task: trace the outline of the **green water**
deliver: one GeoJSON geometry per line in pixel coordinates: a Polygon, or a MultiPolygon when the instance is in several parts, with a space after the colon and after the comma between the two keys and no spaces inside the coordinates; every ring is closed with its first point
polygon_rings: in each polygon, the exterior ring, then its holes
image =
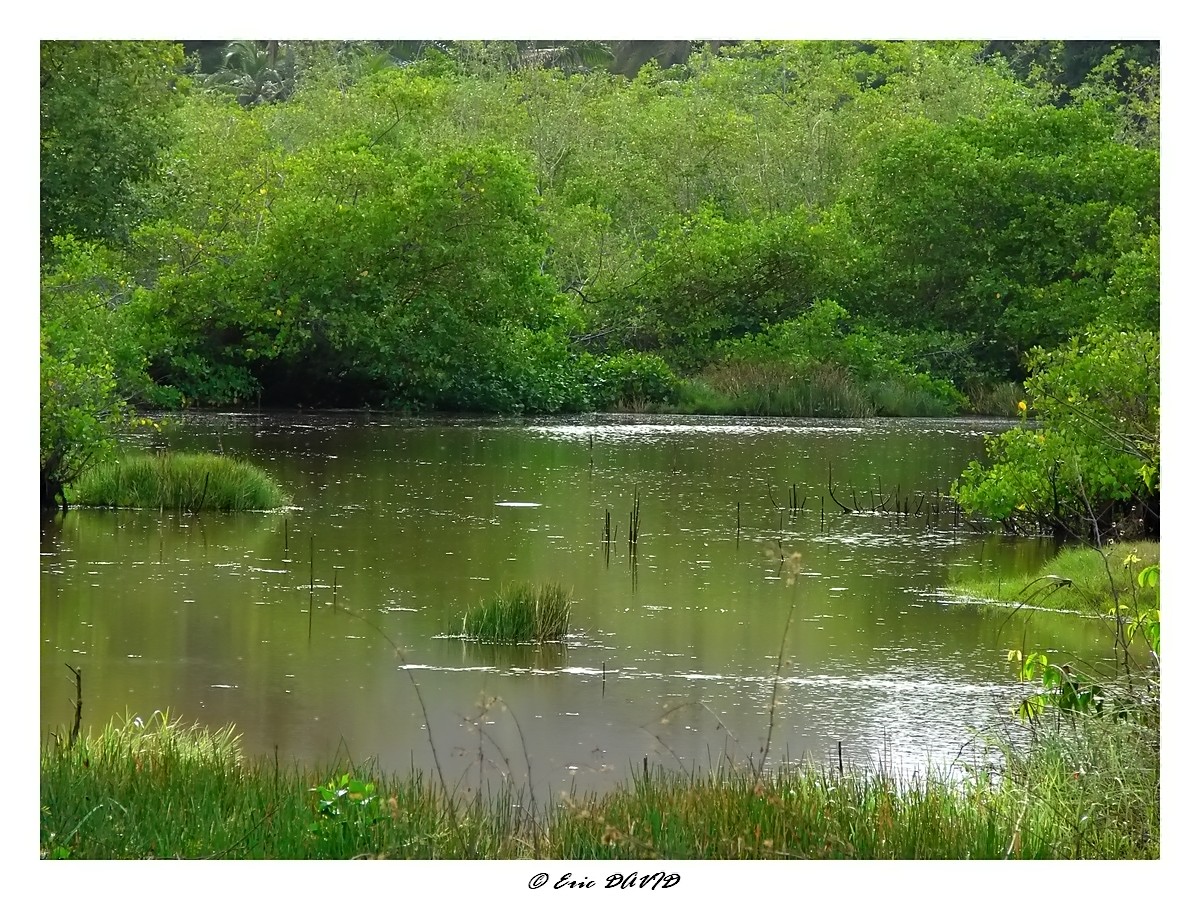
{"type": "Polygon", "coordinates": [[[832,758],[840,741],[846,762],[948,766],[977,730],[1004,723],[1019,693],[1004,656],[1010,646],[1056,647],[1086,659],[1104,656],[1103,635],[1074,616],[1023,613],[1013,617],[947,598],[944,588],[955,573],[1031,571],[1054,550],[1048,542],[977,534],[944,509],[935,517],[936,498],[1003,424],[979,420],[873,420],[844,422],[619,416],[545,420],[415,419],[348,413],[315,415],[194,415],[165,424],[160,441],[171,448],[235,453],[268,468],[294,497],[285,513],[205,514],[78,510],[43,526],[41,568],[41,716],[44,733],[69,727],[73,692],[64,663],[83,669],[85,726],[161,709],[215,726],[235,722],[248,751],[314,763],[368,759],[389,770],[433,769],[435,754],[448,781],[466,791],[508,780],[543,795],[568,788],[605,789],[647,763],[691,770],[722,760],[832,758]],[[560,581],[575,595],[569,639],[539,648],[482,646],[454,638],[464,609],[509,580],[560,581]],[[636,554],[627,538],[636,493],[640,516],[636,554]],[[827,492],[831,469],[837,499],[862,512],[842,513],[827,492]]]}

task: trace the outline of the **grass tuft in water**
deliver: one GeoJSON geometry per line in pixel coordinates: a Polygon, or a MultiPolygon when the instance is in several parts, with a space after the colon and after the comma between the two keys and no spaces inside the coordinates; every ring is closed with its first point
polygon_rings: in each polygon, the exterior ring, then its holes
{"type": "Polygon", "coordinates": [[[557,583],[534,584],[523,582],[503,586],[496,596],[467,611],[463,618],[462,631],[469,637],[483,642],[500,643],[524,643],[562,640],[567,632],[571,603],[571,592],[557,583]]]}
{"type": "Polygon", "coordinates": [[[207,510],[233,511],[278,509],[287,502],[282,489],[266,472],[247,462],[211,454],[130,454],[113,461],[100,464],[86,471],[74,486],[72,502],[81,506],[140,508],[192,511],[207,510]]]}

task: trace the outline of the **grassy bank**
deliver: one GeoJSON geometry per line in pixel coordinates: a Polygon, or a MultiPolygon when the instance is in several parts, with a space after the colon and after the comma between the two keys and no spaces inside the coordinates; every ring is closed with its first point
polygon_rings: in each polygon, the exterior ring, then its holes
{"type": "Polygon", "coordinates": [[[1159,607],[1159,588],[1157,582],[1138,584],[1138,575],[1145,567],[1159,564],[1159,545],[1156,540],[1112,544],[1102,550],[1089,546],[1066,547],[1034,573],[1005,578],[976,578],[950,584],[950,590],[968,597],[1004,604],[1070,611],[1099,616],[1106,615],[1120,603],[1135,612],[1159,607]]]}
{"type": "Polygon", "coordinates": [[[571,602],[570,592],[557,583],[548,583],[539,585],[523,582],[502,586],[496,596],[468,610],[463,616],[462,631],[467,637],[484,642],[510,644],[561,640],[567,633],[571,602]]]}
{"type": "Polygon", "coordinates": [[[863,381],[844,368],[827,364],[802,366],[780,361],[730,361],[712,367],[682,385],[678,401],[670,410],[690,414],[774,416],[837,418],[861,418],[875,416],[953,416],[962,408],[956,399],[933,390],[932,383],[917,381],[905,382],[893,379],[863,381]]]}
{"type": "Polygon", "coordinates": [[[760,776],[743,768],[690,777],[651,770],[608,794],[569,797],[541,806],[513,790],[486,802],[458,800],[418,773],[400,778],[368,770],[315,772],[242,757],[235,734],[184,726],[160,714],[147,723],[120,721],[68,748],[47,747],[41,759],[41,849],[43,858],[187,858],[730,859],[829,858],[1156,858],[1159,846],[1157,725],[1080,717],[1075,728],[1042,731],[1029,751],[1009,751],[1001,773],[976,772],[965,780],[932,776],[907,780],[882,771],[832,771],[816,766],[760,776]]]}
{"type": "Polygon", "coordinates": [[[981,383],[970,386],[966,392],[971,413],[982,416],[1011,417],[1017,415],[1019,403],[1028,399],[1028,392],[1022,384],[1007,382],[998,383],[981,383]]]}
{"type": "Polygon", "coordinates": [[[183,511],[216,510],[228,511],[277,509],[287,502],[281,488],[266,472],[247,462],[206,453],[182,454],[129,454],[87,470],[71,491],[70,502],[80,506],[143,508],[183,511]]]}

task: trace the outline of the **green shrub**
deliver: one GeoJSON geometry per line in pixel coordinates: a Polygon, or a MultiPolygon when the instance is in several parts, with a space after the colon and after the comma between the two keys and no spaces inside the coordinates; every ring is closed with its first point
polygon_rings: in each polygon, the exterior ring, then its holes
{"type": "Polygon", "coordinates": [[[1032,376],[1024,383],[1030,400],[1017,404],[1020,414],[1036,414],[1040,428],[1019,427],[988,439],[989,467],[973,461],[952,490],[957,500],[968,513],[1000,522],[1009,530],[1049,530],[1094,540],[1101,530],[1127,537],[1158,534],[1159,463],[1159,336],[1155,333],[1099,326],[1054,351],[1031,351],[1032,376]]]}
{"type": "Polygon", "coordinates": [[[934,378],[925,372],[888,379],[870,384],[869,392],[880,416],[925,416],[938,417],[955,415],[967,405],[967,399],[948,382],[934,378]]]}
{"type": "Polygon", "coordinates": [[[547,413],[580,411],[588,408],[590,402],[588,382],[589,360],[573,352],[565,339],[555,331],[522,331],[513,348],[513,361],[509,368],[519,375],[513,392],[522,411],[547,413]]]}
{"type": "Polygon", "coordinates": [[[627,409],[640,410],[652,405],[673,403],[680,396],[681,382],[664,360],[656,354],[627,351],[616,355],[594,358],[589,383],[589,391],[593,407],[600,409],[627,409]]]}
{"type": "Polygon", "coordinates": [[[926,338],[922,335],[897,336],[862,325],[851,326],[848,312],[835,301],[817,300],[802,315],[767,327],[763,332],[719,344],[726,361],[706,373],[706,381],[720,392],[731,393],[721,382],[742,382],[731,394],[739,399],[734,409],[761,410],[760,414],[820,416],[942,416],[955,414],[966,405],[966,398],[945,378],[933,376],[912,361],[922,356],[926,338]]]}

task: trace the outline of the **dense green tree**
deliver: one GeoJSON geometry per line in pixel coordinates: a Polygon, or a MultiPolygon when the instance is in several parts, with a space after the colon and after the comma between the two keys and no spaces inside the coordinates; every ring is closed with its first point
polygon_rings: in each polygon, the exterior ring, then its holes
{"type": "Polygon", "coordinates": [[[118,431],[129,423],[128,399],[142,396],[149,387],[142,351],[123,316],[127,303],[138,288],[122,268],[118,255],[101,246],[67,237],[54,240],[54,266],[44,272],[41,284],[40,336],[40,495],[43,508],[66,503],[63,488],[76,480],[86,467],[112,453],[118,431]]]}
{"type": "Polygon", "coordinates": [[[860,378],[985,380],[1023,377],[1027,347],[1054,347],[1092,322],[1141,331],[1158,325],[1157,63],[1121,46],[1056,95],[1035,62],[1019,73],[979,41],[680,42],[664,65],[638,65],[628,78],[605,71],[604,52],[628,47],[586,42],[250,41],[225,44],[224,71],[186,97],[172,86],[178,52],[167,45],[63,42],[43,47],[44,240],[69,232],[120,247],[135,284],[111,307],[148,357],[157,388],[137,388],[144,401],[362,403],[501,409],[565,409],[612,401],[599,383],[616,375],[665,384],[657,357],[623,356],[622,350],[654,351],[687,373],[733,353],[825,361],[860,378]],[[99,169],[74,152],[70,128],[80,125],[80,147],[102,146],[99,169]],[[828,302],[843,312],[823,342],[812,339],[828,302]]]}
{"type": "Polygon", "coordinates": [[[1155,149],[1159,147],[1160,123],[1160,75],[1157,63],[1140,60],[1123,48],[1117,47],[1099,61],[1072,95],[1077,103],[1095,102],[1101,106],[1114,122],[1114,135],[1118,140],[1135,146],[1155,149]]]}
{"type": "Polygon", "coordinates": [[[1106,60],[1114,58],[1129,60],[1135,71],[1159,65],[1159,41],[1065,40],[1001,40],[988,42],[984,52],[1001,56],[1007,60],[1017,77],[1039,87],[1048,99],[1060,105],[1068,104],[1073,93],[1105,67],[1106,60]]]}
{"type": "Polygon", "coordinates": [[[82,239],[123,241],[143,212],[137,193],[138,184],[155,173],[161,151],[172,140],[172,114],[181,100],[183,83],[178,73],[184,58],[178,44],[153,41],[43,41],[40,54],[41,90],[41,232],[43,251],[49,250],[52,236],[70,234],[82,239]]]}
{"type": "Polygon", "coordinates": [[[981,357],[1000,375],[1018,374],[1023,351],[1035,345],[1054,346],[1101,313],[1116,268],[1124,253],[1155,232],[1158,213],[1158,153],[1114,143],[1108,121],[1094,107],[1058,109],[1011,106],[982,119],[970,118],[947,126],[916,123],[864,165],[865,181],[846,203],[855,270],[842,293],[847,308],[909,330],[929,324],[977,337],[981,357]]]}
{"type": "Polygon", "coordinates": [[[40,298],[40,497],[43,508],[65,502],[64,487],[72,483],[86,467],[112,451],[118,431],[127,424],[128,400],[148,396],[143,353],[126,318],[127,307],[138,289],[113,247],[121,246],[148,209],[146,184],[157,173],[161,154],[174,136],[172,117],[183,96],[178,72],[183,56],[178,45],[162,42],[86,41],[48,41],[41,44],[41,240],[43,263],[40,298]]]}
{"type": "Polygon", "coordinates": [[[659,349],[684,370],[695,370],[713,355],[717,340],[755,333],[769,323],[795,316],[813,301],[812,273],[815,268],[815,252],[804,217],[781,217],[755,222],[730,223],[708,208],[661,231],[656,241],[644,247],[644,270],[636,282],[608,301],[613,319],[624,324],[622,341],[646,349],[659,349]]]}
{"type": "Polygon", "coordinates": [[[175,162],[170,197],[175,214],[138,232],[143,257],[158,263],[141,317],[156,376],[194,399],[229,403],[265,392],[266,399],[354,403],[366,399],[425,405],[503,407],[513,404],[510,369],[526,356],[527,334],[551,327],[557,317],[549,284],[540,271],[546,236],[535,211],[536,194],[524,159],[493,144],[425,141],[410,119],[424,104],[421,77],[395,71],[350,89],[349,115],[326,117],[302,130],[287,115],[211,104],[189,124],[189,137],[175,162]],[[354,99],[365,94],[392,122],[358,118],[354,99]]]}

